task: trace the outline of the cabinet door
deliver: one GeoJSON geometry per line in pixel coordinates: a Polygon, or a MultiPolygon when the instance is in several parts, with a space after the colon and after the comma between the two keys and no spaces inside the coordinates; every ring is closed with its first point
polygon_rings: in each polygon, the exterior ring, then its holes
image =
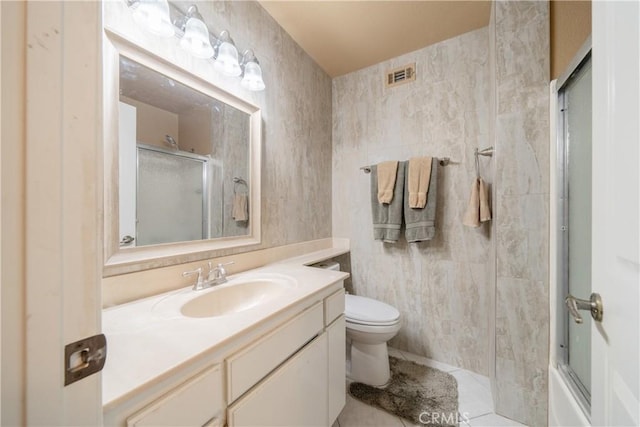
{"type": "Polygon", "coordinates": [[[346,375],[346,360],[345,353],[346,329],[345,316],[341,315],[327,328],[328,344],[328,407],[329,425],[333,424],[345,405],[345,401],[346,385],[345,381],[346,375]]]}
{"type": "Polygon", "coordinates": [[[127,427],[160,426],[184,426],[221,425],[223,409],[223,391],[221,369],[219,364],[204,371],[138,412],[127,420],[127,427]]]}
{"type": "Polygon", "coordinates": [[[327,407],[327,334],[323,333],[306,346],[264,380],[246,395],[231,406],[228,411],[228,427],[243,426],[322,426],[328,425],[327,407]]]}

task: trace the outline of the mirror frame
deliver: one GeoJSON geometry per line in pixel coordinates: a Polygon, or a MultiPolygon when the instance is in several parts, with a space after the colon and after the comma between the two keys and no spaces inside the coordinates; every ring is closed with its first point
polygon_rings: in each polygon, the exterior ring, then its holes
{"type": "Polygon", "coordinates": [[[221,251],[227,249],[261,244],[261,112],[258,107],[232,94],[221,89],[209,81],[139,46],[104,27],[103,40],[103,69],[104,195],[103,199],[104,241],[103,277],[111,276],[201,260],[224,255],[221,251]],[[119,200],[118,140],[119,62],[120,55],[124,56],[248,114],[250,126],[249,157],[249,174],[248,179],[250,184],[249,207],[249,234],[242,236],[228,237],[127,248],[119,248],[119,200]]]}

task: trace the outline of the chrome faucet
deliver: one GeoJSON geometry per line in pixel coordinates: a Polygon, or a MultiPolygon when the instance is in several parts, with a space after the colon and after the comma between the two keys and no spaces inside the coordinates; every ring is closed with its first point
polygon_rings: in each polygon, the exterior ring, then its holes
{"type": "Polygon", "coordinates": [[[197,280],[192,289],[196,291],[205,289],[227,282],[226,273],[224,266],[232,264],[235,262],[230,262],[222,264],[220,263],[214,268],[209,260],[208,265],[209,269],[206,280],[204,278],[202,266],[194,270],[182,272],[182,276],[185,277],[191,275],[197,274],[197,280]]]}
{"type": "Polygon", "coordinates": [[[210,286],[207,286],[203,279],[203,273],[202,275],[203,270],[202,267],[198,267],[197,269],[183,272],[182,275],[184,277],[189,276],[195,274],[197,274],[197,280],[192,289],[195,290],[200,290],[205,289],[210,286]]]}
{"type": "Polygon", "coordinates": [[[220,263],[214,268],[212,267],[212,263],[210,260],[208,263],[209,269],[208,278],[207,282],[210,283],[209,286],[213,286],[225,283],[227,280],[226,275],[227,273],[224,266],[234,264],[233,261],[225,263],[220,263]]]}

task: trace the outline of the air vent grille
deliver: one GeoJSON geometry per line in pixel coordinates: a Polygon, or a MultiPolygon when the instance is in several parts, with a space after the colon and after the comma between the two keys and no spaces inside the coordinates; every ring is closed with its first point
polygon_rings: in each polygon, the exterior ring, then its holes
{"type": "Polygon", "coordinates": [[[391,87],[410,82],[415,81],[415,63],[414,63],[389,71],[386,76],[386,86],[391,87]]]}

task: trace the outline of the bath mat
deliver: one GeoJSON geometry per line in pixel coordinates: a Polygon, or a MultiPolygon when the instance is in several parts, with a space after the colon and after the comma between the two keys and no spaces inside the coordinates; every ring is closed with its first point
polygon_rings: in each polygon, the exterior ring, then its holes
{"type": "Polygon", "coordinates": [[[435,427],[458,426],[459,417],[458,412],[458,398],[457,381],[452,375],[433,368],[393,357],[389,357],[391,374],[391,380],[387,388],[381,389],[357,382],[350,383],[349,393],[355,398],[365,403],[406,419],[417,425],[422,425],[435,427]]]}

